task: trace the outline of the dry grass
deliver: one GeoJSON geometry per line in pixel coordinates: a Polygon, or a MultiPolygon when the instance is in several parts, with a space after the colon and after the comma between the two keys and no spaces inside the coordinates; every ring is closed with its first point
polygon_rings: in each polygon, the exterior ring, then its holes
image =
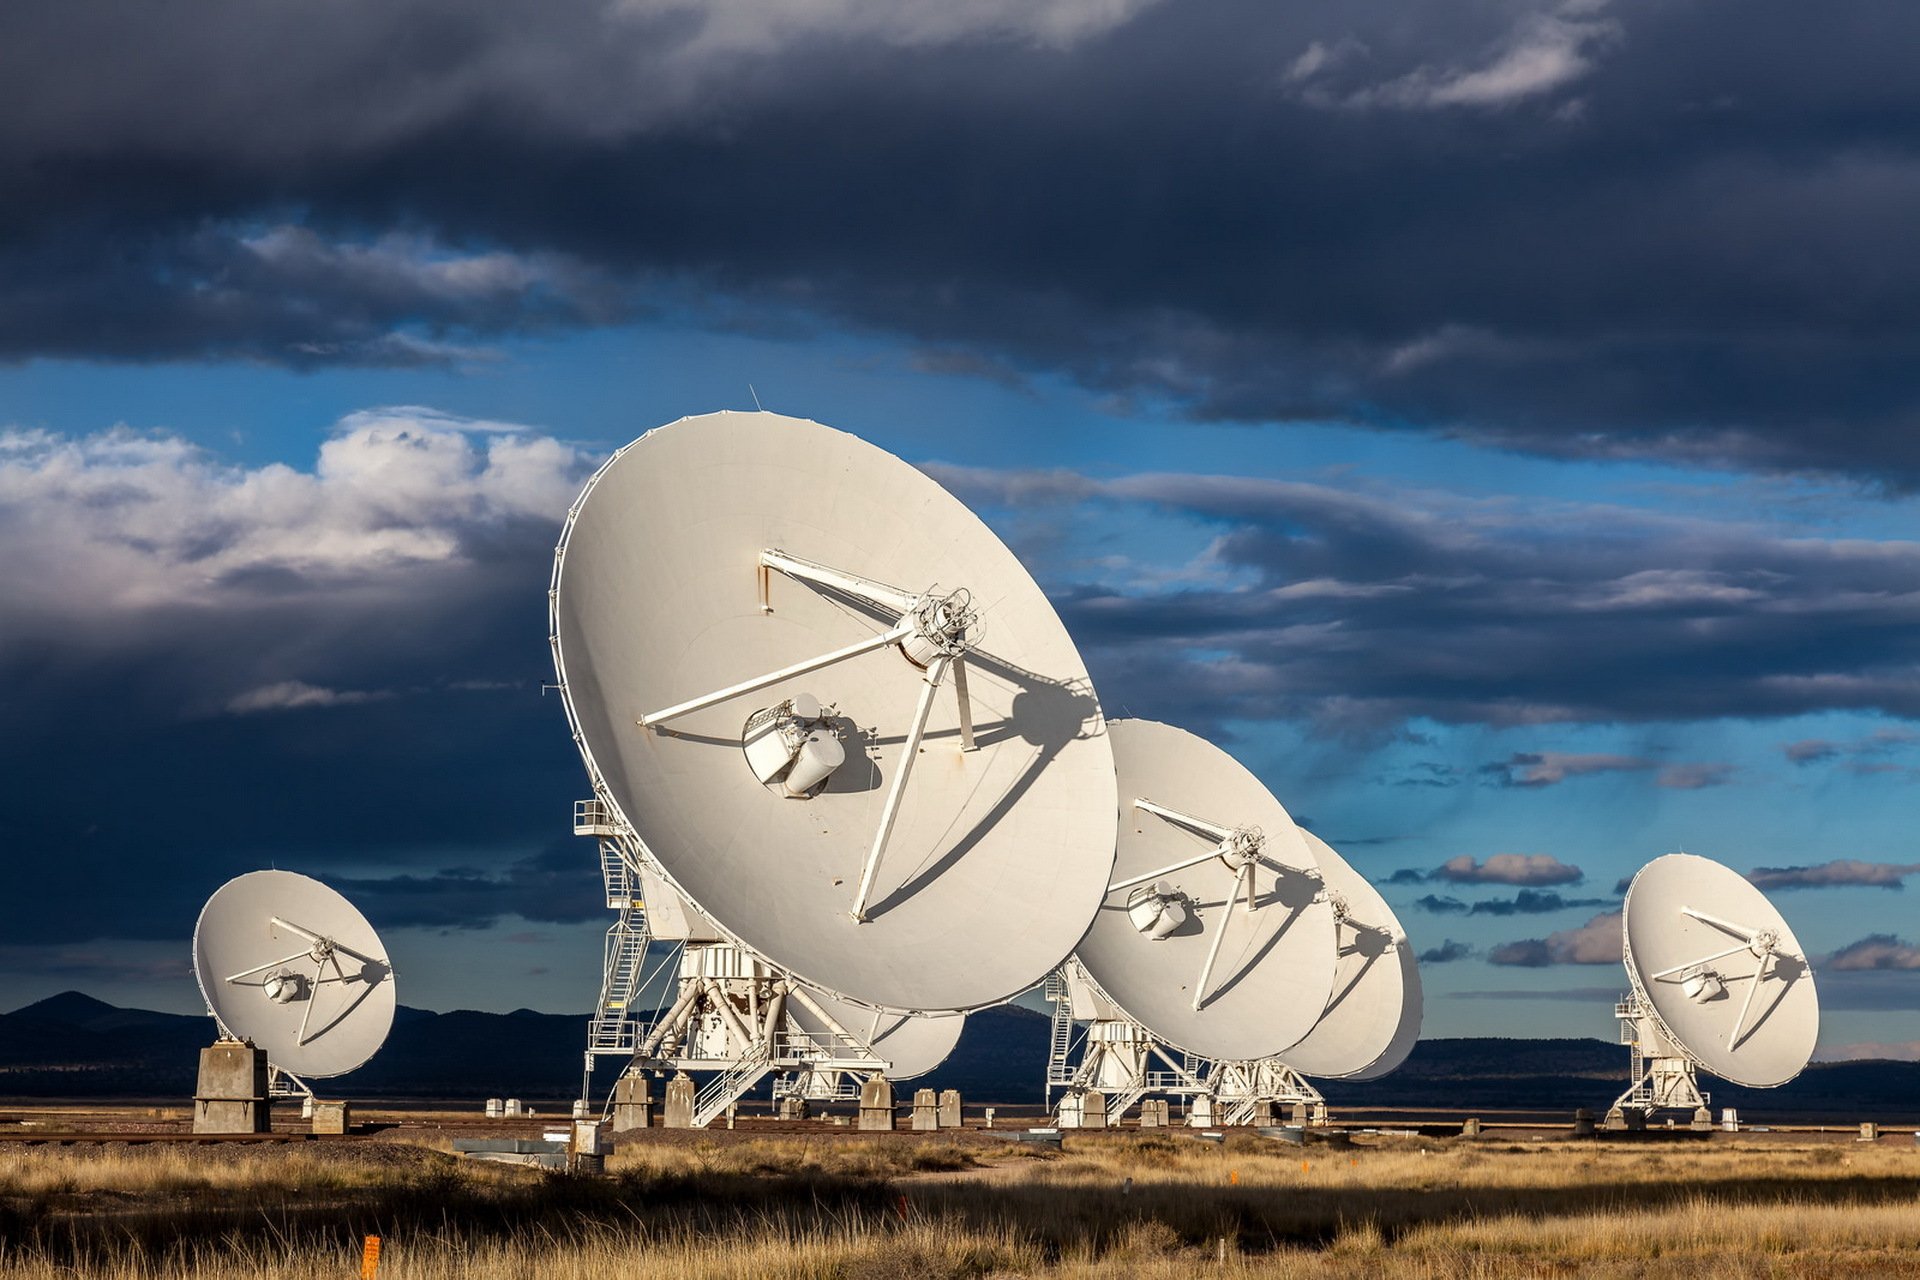
{"type": "Polygon", "coordinates": [[[575,1179],[463,1162],[423,1149],[369,1143],[326,1147],[32,1151],[0,1155],[0,1273],[36,1280],[87,1275],[112,1280],[226,1280],[356,1275],[360,1236],[382,1234],[386,1280],[516,1277],[641,1280],[651,1277],[1073,1277],[1230,1275],[1325,1277],[1384,1272],[1415,1277],[1920,1275],[1920,1151],[1848,1144],[1648,1146],[1389,1142],[1351,1150],[1291,1148],[1249,1135],[1213,1147],[1176,1134],[1070,1136],[1065,1154],[1046,1159],[981,1147],[795,1140],[627,1146],[604,1179],[575,1179]]]}

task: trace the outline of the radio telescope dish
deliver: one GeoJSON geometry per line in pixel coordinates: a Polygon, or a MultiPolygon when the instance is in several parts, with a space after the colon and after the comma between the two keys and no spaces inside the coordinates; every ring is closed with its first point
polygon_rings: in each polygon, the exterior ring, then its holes
{"type": "Polygon", "coordinates": [[[317,880],[289,872],[268,870],[249,873],[227,882],[206,902],[196,924],[193,946],[195,976],[208,1006],[223,1032],[266,1050],[271,1066],[299,1077],[324,1078],[346,1074],[369,1060],[390,1031],[396,1007],[395,975],[375,930],[344,896],[317,880]]]}
{"type": "Polygon", "coordinates": [[[1304,1075],[1331,1078],[1367,1078],[1387,1074],[1402,1063],[1417,1040],[1422,1016],[1422,996],[1415,954],[1395,914],[1376,889],[1321,838],[1303,829],[1301,833],[1314,854],[1333,904],[1338,930],[1338,956],[1332,991],[1324,1013],[1303,1040],[1279,1055],[1281,1061],[1304,1075]]]}
{"type": "Polygon", "coordinates": [[[928,1074],[946,1060],[956,1046],[967,1019],[963,1013],[926,1015],[879,1011],[855,1005],[818,991],[799,988],[787,1006],[791,1017],[806,1033],[830,1036],[832,1028],[818,1014],[824,1012],[843,1029],[867,1044],[876,1056],[888,1062],[887,1078],[896,1082],[928,1074]]]}
{"type": "Polygon", "coordinates": [[[1625,963],[1632,986],[1673,1044],[1711,1074],[1747,1087],[1774,1087],[1794,1079],[1809,1061],[1818,1035],[1818,1001],[1807,956],[1781,915],[1758,889],[1733,870],[1703,857],[1674,853],[1651,861],[1633,877],[1623,907],[1625,963]]]}
{"type": "Polygon", "coordinates": [[[974,514],[923,473],[856,436],[770,413],[718,413],[661,427],[620,451],[587,483],[557,548],[552,610],[556,670],[587,768],[663,876],[734,942],[810,984],[863,1004],[902,1010],[968,1010],[1004,1000],[1031,986],[1071,951],[1100,899],[1113,859],[1114,778],[1103,718],[1080,655],[1049,602],[1015,557],[974,514]]]}
{"type": "Polygon", "coordinates": [[[1301,1041],[1326,1009],[1335,971],[1334,912],[1310,846],[1278,800],[1229,753],[1183,730],[1148,720],[1110,722],[1121,808],[1115,865],[1105,901],[1075,953],[1092,981],[1125,1015],[1175,1047],[1215,1059],[1248,1060],[1273,1056],[1301,1041]]]}

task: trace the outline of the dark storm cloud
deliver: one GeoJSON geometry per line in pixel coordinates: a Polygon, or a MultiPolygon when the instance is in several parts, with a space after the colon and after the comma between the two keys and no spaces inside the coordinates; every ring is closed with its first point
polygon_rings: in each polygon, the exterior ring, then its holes
{"type": "MultiPolygon", "coordinates": [[[[468,866],[444,869],[432,874],[337,879],[333,882],[379,927],[479,928],[507,914],[541,922],[570,923],[607,917],[604,895],[595,877],[587,874],[589,860],[581,842],[565,837],[537,855],[513,861],[498,872],[468,866]]],[[[547,940],[523,934],[510,937],[509,941],[547,940]]]]}
{"type": "Polygon", "coordinates": [[[1498,965],[1520,967],[1546,967],[1554,962],[1545,941],[1540,939],[1523,939],[1497,945],[1489,952],[1489,962],[1498,965]]]}
{"type": "Polygon", "coordinates": [[[1920,735],[1907,728],[1894,726],[1876,730],[1859,738],[1842,741],[1819,739],[1804,739],[1782,744],[1782,751],[1787,760],[1796,765],[1838,763],[1840,768],[1857,775],[1892,774],[1911,775],[1916,771],[1887,758],[1920,740],[1920,735]]]}
{"type": "Polygon", "coordinates": [[[1448,938],[1439,946],[1427,949],[1421,952],[1418,957],[1420,964],[1433,965],[1451,963],[1471,957],[1475,954],[1475,950],[1471,945],[1448,938]]]}
{"type": "Polygon", "coordinates": [[[1551,855],[1502,853],[1489,856],[1484,862],[1469,855],[1461,855],[1448,860],[1431,873],[1431,878],[1454,883],[1526,885],[1538,886],[1579,883],[1584,876],[1579,866],[1563,863],[1551,855]]]}
{"type": "MultiPolygon", "coordinates": [[[[1098,480],[1065,472],[1011,473],[934,466],[934,475],[971,501],[1056,521],[1153,511],[1198,528],[1212,540],[1183,576],[1140,584],[1119,571],[1076,569],[1084,581],[1059,592],[1059,603],[1109,702],[1159,706],[1195,726],[1268,718],[1310,718],[1330,732],[1382,733],[1415,718],[1506,726],[1785,716],[1838,709],[1920,717],[1920,543],[1787,536],[1742,523],[1595,504],[1468,499],[1451,493],[1159,473],[1098,480]]],[[[1733,771],[1726,763],[1529,752],[1499,764],[1497,776],[1525,786],[1570,785],[1581,775],[1645,776],[1651,785],[1688,789],[1725,783],[1733,771]]]]}
{"type": "Polygon", "coordinates": [[[1663,765],[1653,760],[1623,755],[1546,752],[1514,753],[1509,759],[1481,766],[1480,773],[1506,787],[1541,788],[1557,785],[1571,778],[1595,774],[1626,772],[1652,772],[1656,786],[1682,790],[1694,790],[1726,784],[1734,772],[1731,765],[1705,762],[1682,762],[1663,765]]]}
{"type": "Polygon", "coordinates": [[[1469,903],[1458,898],[1426,895],[1416,900],[1415,906],[1432,913],[1474,916],[1487,915],[1502,917],[1520,914],[1543,914],[1567,909],[1612,905],[1608,899],[1568,898],[1555,892],[1523,889],[1509,899],[1490,899],[1469,903]]]}
{"type": "Polygon", "coordinates": [[[0,897],[0,935],[15,944],[73,944],[95,937],[186,938],[202,900],[227,877],[268,865],[362,883],[394,920],[425,922],[410,888],[444,893],[440,922],[478,924],[504,911],[571,920],[592,901],[599,873],[589,847],[576,853],[576,890],[564,887],[551,845],[582,782],[560,707],[539,688],[551,671],[542,607],[558,519],[576,491],[584,459],[558,443],[413,409],[350,417],[324,446],[316,470],[230,468],[173,439],[116,433],[80,441],[0,431],[0,599],[0,776],[0,847],[6,850],[10,890],[0,897]]]}
{"type": "Polygon", "coordinates": [[[1846,886],[1865,886],[1896,890],[1903,889],[1906,877],[1920,872],[1920,864],[1896,864],[1847,859],[1812,866],[1760,867],[1747,874],[1747,879],[1757,887],[1768,890],[1846,886]]]}
{"type": "Polygon", "coordinates": [[[1886,0],[1830,5],[1552,2],[1410,8],[1384,0],[1277,7],[1250,0],[961,6],[572,1],[531,8],[498,0],[262,6],[231,1],[189,7],[15,4],[0,14],[0,74],[12,91],[0,144],[0,353],[375,361],[460,360],[489,335],[604,320],[700,298],[714,324],[761,324],[807,312],[908,337],[935,363],[1003,378],[1041,369],[1225,419],[1341,418],[1578,457],[1647,455],[1741,467],[1832,468],[1907,487],[1920,479],[1920,257],[1908,251],[1920,207],[1920,83],[1910,71],[1920,11],[1886,0]]]}
{"type": "Polygon", "coordinates": [[[1619,964],[1622,957],[1622,915],[1618,910],[1596,916],[1578,928],[1554,932],[1543,939],[1523,939],[1497,945],[1488,952],[1488,961],[1496,965],[1522,967],[1541,967],[1564,964],[1619,964]]]}
{"type": "Polygon", "coordinates": [[[1826,959],[1826,968],[1837,971],[1920,971],[1920,948],[1894,935],[1875,933],[1839,949],[1826,959]]]}

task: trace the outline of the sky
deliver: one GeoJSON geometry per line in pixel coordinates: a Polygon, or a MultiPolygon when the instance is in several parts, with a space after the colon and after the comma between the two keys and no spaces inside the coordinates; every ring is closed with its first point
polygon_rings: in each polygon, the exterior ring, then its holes
{"type": "Polygon", "coordinates": [[[1621,883],[1649,858],[1682,849],[1720,859],[1767,889],[1816,961],[1826,1055],[1920,1056],[1920,933],[1905,885],[1920,869],[1910,816],[1920,757],[1920,84],[1910,72],[1920,10],[1891,2],[1379,0],[611,0],[412,0],[129,6],[74,0],[0,12],[0,483],[0,1008],[74,987],[123,1003],[195,1012],[187,944],[200,902],[227,877],[270,864],[319,876],[354,897],[391,943],[406,1004],[579,1012],[592,1002],[607,916],[592,847],[569,833],[585,778],[551,684],[544,599],[559,520],[600,458],[660,423],[754,403],[857,433],[921,466],[981,513],[1046,587],[1085,655],[1108,713],[1168,720],[1220,742],[1387,893],[1423,959],[1428,1035],[1614,1035],[1621,883]]]}

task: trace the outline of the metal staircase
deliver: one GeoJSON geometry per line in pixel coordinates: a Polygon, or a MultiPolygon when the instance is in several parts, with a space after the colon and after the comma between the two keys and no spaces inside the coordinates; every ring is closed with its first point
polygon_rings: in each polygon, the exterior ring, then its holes
{"type": "Polygon", "coordinates": [[[1143,1081],[1133,1084],[1123,1091],[1115,1094],[1107,1100],[1105,1124],[1109,1127],[1116,1127],[1127,1113],[1151,1091],[1149,1084],[1143,1081]]]}
{"type": "Polygon", "coordinates": [[[634,879],[632,872],[617,843],[608,839],[600,839],[599,848],[607,905],[610,909],[624,910],[630,906],[635,898],[634,879]]]}
{"type": "Polygon", "coordinates": [[[1049,1097],[1053,1088],[1066,1086],[1073,1083],[1074,1073],[1068,1061],[1072,1043],[1073,1021],[1067,986],[1060,972],[1056,970],[1047,977],[1044,989],[1044,998],[1053,1003],[1050,1048],[1046,1081],[1049,1097]]]}
{"type": "Polygon", "coordinates": [[[630,839],[605,801],[595,798],[574,803],[574,833],[597,839],[607,905],[619,913],[604,940],[602,985],[588,1027],[581,1098],[590,1096],[594,1061],[601,1056],[631,1057],[640,1042],[642,1027],[636,1016],[645,983],[645,964],[651,937],[645,909],[634,872],[634,861],[624,845],[630,839]]]}
{"type": "Polygon", "coordinates": [[[770,1046],[763,1039],[729,1069],[708,1081],[696,1095],[692,1121],[692,1128],[704,1129],[757,1083],[770,1069],[770,1046]]]}
{"type": "Polygon", "coordinates": [[[626,911],[607,932],[605,939],[603,981],[599,999],[589,1029],[589,1053],[594,1055],[624,1053],[631,1054],[636,1046],[639,1025],[634,1016],[635,1005],[641,993],[644,966],[650,937],[645,925],[644,914],[626,911]]]}

